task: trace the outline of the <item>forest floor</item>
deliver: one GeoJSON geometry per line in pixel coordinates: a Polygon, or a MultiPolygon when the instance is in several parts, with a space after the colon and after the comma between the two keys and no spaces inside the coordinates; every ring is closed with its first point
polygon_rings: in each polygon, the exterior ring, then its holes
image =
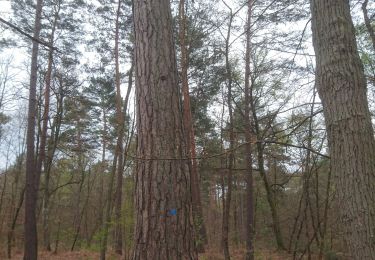
{"type": "MultiPolygon", "coordinates": [[[[40,260],[98,260],[100,255],[99,252],[84,250],[70,252],[61,252],[57,254],[54,254],[50,252],[40,252],[39,257],[40,260]]],[[[257,250],[255,256],[255,260],[277,260],[292,259],[291,255],[279,251],[265,250],[257,250]]],[[[216,250],[206,250],[208,251],[204,254],[199,255],[199,260],[220,260],[224,259],[222,254],[216,250]]],[[[231,259],[236,260],[244,260],[244,250],[238,249],[231,251],[231,259]]],[[[125,258],[119,257],[113,253],[109,253],[107,259],[110,260],[121,260],[125,258]]],[[[22,252],[17,252],[12,259],[15,260],[22,260],[23,256],[22,252]]]]}
{"type": "MultiPolygon", "coordinates": [[[[277,260],[292,259],[292,256],[284,252],[279,251],[275,250],[260,249],[256,249],[255,252],[255,260],[277,260]]],[[[223,255],[220,251],[216,250],[212,250],[208,249],[206,253],[199,256],[199,260],[224,260],[224,256],[223,255]]],[[[231,259],[236,260],[241,260],[245,259],[245,249],[238,248],[238,249],[231,250],[231,259]]]]}

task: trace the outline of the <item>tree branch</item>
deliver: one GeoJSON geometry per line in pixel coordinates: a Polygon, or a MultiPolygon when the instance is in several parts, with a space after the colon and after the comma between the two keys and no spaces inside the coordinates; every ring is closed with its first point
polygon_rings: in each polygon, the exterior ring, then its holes
{"type": "Polygon", "coordinates": [[[53,50],[58,51],[58,49],[56,47],[52,46],[45,42],[39,39],[35,38],[29,34],[25,32],[16,26],[0,17],[0,22],[4,23],[5,24],[14,30],[27,37],[33,41],[38,42],[38,43],[43,45],[53,50]]]}
{"type": "Polygon", "coordinates": [[[259,141],[262,142],[270,144],[275,144],[285,146],[292,147],[296,148],[303,149],[307,150],[313,153],[325,158],[330,159],[330,156],[326,155],[314,150],[314,149],[309,148],[303,145],[302,146],[298,145],[296,145],[288,143],[281,142],[268,140],[263,140],[265,141],[259,141]]]}

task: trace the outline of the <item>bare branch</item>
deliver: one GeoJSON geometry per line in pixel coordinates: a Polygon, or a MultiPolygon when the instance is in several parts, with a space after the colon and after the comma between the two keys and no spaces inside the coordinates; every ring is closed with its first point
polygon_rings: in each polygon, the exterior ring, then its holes
{"type": "Polygon", "coordinates": [[[33,41],[38,42],[38,43],[43,45],[53,50],[58,51],[58,49],[56,47],[52,46],[45,42],[39,39],[35,38],[29,34],[25,32],[18,27],[7,21],[0,17],[0,22],[1,22],[5,24],[14,30],[27,37],[33,41]]]}

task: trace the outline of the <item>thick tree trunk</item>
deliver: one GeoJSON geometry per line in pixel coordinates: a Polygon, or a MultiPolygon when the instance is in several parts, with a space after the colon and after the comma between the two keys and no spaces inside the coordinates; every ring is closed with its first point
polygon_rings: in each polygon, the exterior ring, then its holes
{"type": "Polygon", "coordinates": [[[189,170],[183,131],[181,108],[178,84],[178,76],[172,26],[171,8],[169,0],[135,0],[134,5],[135,40],[136,81],[138,142],[137,147],[137,162],[135,182],[135,197],[136,215],[134,260],[140,260],[153,259],[157,260],[172,259],[176,260],[189,259],[198,259],[195,247],[194,230],[192,217],[191,186],[191,178],[189,170]]]}
{"type": "Polygon", "coordinates": [[[344,237],[347,242],[349,251],[352,259],[375,259],[375,245],[374,241],[375,233],[375,160],[375,142],[366,93],[366,85],[363,68],[357,49],[354,28],[350,14],[349,0],[311,0],[313,42],[316,55],[316,84],[323,106],[328,137],[328,141],[331,157],[333,179],[337,195],[338,202],[341,206],[340,214],[344,229],[344,237]]]}
{"type": "Polygon", "coordinates": [[[246,260],[254,260],[254,233],[255,235],[254,227],[254,193],[252,164],[253,160],[252,151],[252,142],[251,138],[252,132],[250,113],[251,110],[250,105],[251,107],[250,72],[251,74],[250,67],[251,43],[251,26],[252,4],[252,0],[248,0],[248,6],[246,30],[246,50],[245,65],[246,63],[245,72],[245,109],[244,113],[245,117],[245,138],[246,142],[245,151],[245,156],[247,169],[246,182],[246,223],[245,227],[246,233],[246,260]]]}
{"type": "MultiPolygon", "coordinates": [[[[25,229],[24,252],[24,260],[36,260],[38,248],[37,237],[36,214],[37,199],[40,177],[36,172],[35,151],[35,131],[36,121],[35,123],[36,115],[36,99],[37,69],[38,54],[39,46],[38,42],[33,41],[30,77],[29,100],[28,111],[27,134],[26,141],[27,145],[26,164],[26,174],[25,207],[25,220],[24,225],[25,229]]],[[[41,17],[43,1],[41,0],[37,0],[35,18],[34,33],[33,37],[38,40],[39,38],[41,27],[41,17]]]]}
{"type": "Polygon", "coordinates": [[[196,157],[196,150],[194,129],[191,109],[188,79],[188,55],[186,39],[186,25],[185,4],[185,0],[180,0],[179,7],[179,34],[181,53],[181,76],[182,82],[183,104],[183,117],[186,143],[188,154],[191,158],[190,162],[191,178],[191,185],[192,199],[194,223],[197,235],[197,248],[199,252],[204,252],[204,247],[207,243],[207,239],[206,228],[204,222],[202,210],[201,198],[199,180],[198,169],[196,157]]]}

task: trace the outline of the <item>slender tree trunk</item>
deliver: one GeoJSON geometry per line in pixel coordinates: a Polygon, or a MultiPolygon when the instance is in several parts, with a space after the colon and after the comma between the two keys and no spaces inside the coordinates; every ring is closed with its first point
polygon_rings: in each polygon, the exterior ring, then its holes
{"type": "Polygon", "coordinates": [[[58,99],[57,104],[57,113],[54,118],[51,129],[51,136],[48,142],[47,155],[44,161],[44,187],[43,210],[43,226],[44,246],[46,250],[51,251],[50,224],[50,204],[51,200],[50,187],[50,177],[53,159],[56,150],[59,137],[60,133],[60,128],[62,119],[63,101],[63,96],[56,98],[58,99]]]}
{"type": "Polygon", "coordinates": [[[251,71],[250,68],[251,46],[251,26],[252,4],[252,0],[248,0],[248,6],[246,30],[246,54],[245,61],[246,65],[245,70],[245,126],[245,141],[246,139],[245,153],[247,169],[246,182],[246,223],[245,227],[246,233],[246,253],[245,260],[254,260],[254,233],[255,235],[254,226],[254,192],[252,164],[253,163],[252,150],[252,142],[251,137],[252,131],[250,114],[251,108],[251,94],[250,96],[252,86],[250,86],[250,75],[251,71]]]}
{"type": "Polygon", "coordinates": [[[84,217],[85,213],[87,210],[87,206],[89,201],[91,190],[90,184],[90,180],[91,170],[89,170],[87,181],[88,191],[86,198],[82,207],[82,209],[79,214],[78,218],[77,222],[78,221],[77,227],[75,233],[74,240],[71,249],[72,252],[79,238],[80,232],[81,232],[82,220],[84,217]]]}
{"type": "Polygon", "coordinates": [[[117,184],[115,194],[115,253],[122,255],[123,239],[122,229],[121,218],[122,199],[123,173],[123,148],[124,126],[124,113],[122,109],[122,102],[120,84],[121,86],[120,77],[119,50],[119,22],[121,11],[121,1],[123,0],[118,0],[118,4],[116,16],[115,33],[115,73],[116,95],[116,107],[117,129],[118,132],[116,150],[118,163],[117,164],[117,184]]]}
{"type": "Polygon", "coordinates": [[[1,192],[0,201],[0,215],[1,219],[0,224],[0,235],[2,232],[4,220],[6,218],[6,214],[4,212],[4,215],[1,214],[3,210],[4,206],[4,199],[7,185],[8,181],[8,169],[10,144],[9,142],[7,149],[6,158],[6,163],[4,171],[3,183],[1,192]]]}
{"type": "Polygon", "coordinates": [[[371,21],[368,15],[367,7],[368,3],[368,0],[365,0],[362,5],[362,12],[363,10],[364,19],[366,27],[371,39],[373,47],[373,51],[375,52],[375,34],[373,26],[371,25],[371,21]]]}
{"type": "MultiPolygon", "coordinates": [[[[40,176],[42,172],[42,165],[44,162],[44,169],[45,179],[44,188],[43,211],[43,227],[44,247],[47,251],[51,251],[51,246],[49,224],[49,192],[50,172],[46,166],[47,159],[52,162],[53,158],[46,158],[45,149],[46,149],[48,125],[50,105],[50,93],[52,72],[53,58],[53,49],[49,49],[48,62],[47,70],[45,78],[44,107],[43,115],[42,120],[43,121],[41,134],[41,138],[39,150],[39,154],[37,164],[37,172],[40,176]]],[[[54,37],[60,9],[60,1],[57,5],[57,10],[55,14],[54,20],[50,37],[49,43],[50,47],[54,45],[54,37]]],[[[53,153],[51,156],[53,157],[53,153]]]]}
{"type": "MultiPolygon", "coordinates": [[[[303,180],[305,185],[304,193],[305,197],[305,203],[304,207],[305,207],[304,213],[305,219],[305,230],[307,241],[307,247],[306,247],[308,255],[308,259],[311,259],[311,248],[310,244],[312,239],[310,238],[309,227],[310,227],[309,222],[308,212],[310,212],[311,222],[311,226],[315,232],[313,236],[317,242],[318,247],[319,245],[318,236],[319,232],[314,215],[310,193],[312,181],[311,181],[315,163],[311,153],[312,148],[313,134],[313,116],[315,107],[316,91],[314,88],[313,98],[311,107],[310,112],[310,117],[308,126],[307,147],[305,163],[303,180]]],[[[319,207],[317,207],[317,211],[319,211],[319,207]]],[[[317,221],[319,224],[319,217],[317,221]]]]}
{"type": "Polygon", "coordinates": [[[264,144],[260,141],[262,137],[254,103],[253,97],[251,92],[252,108],[252,112],[254,123],[255,131],[257,138],[258,142],[256,144],[257,152],[257,156],[258,166],[259,172],[263,181],[266,192],[266,196],[268,204],[270,208],[271,213],[273,230],[275,237],[276,242],[278,249],[285,250],[285,247],[281,230],[279,218],[277,209],[276,200],[270,185],[266,172],[264,162],[264,144]]]}
{"type": "Polygon", "coordinates": [[[60,232],[61,226],[61,222],[59,219],[58,223],[57,232],[55,242],[55,247],[53,253],[56,254],[57,254],[59,242],[60,240],[60,232]]]}
{"type": "Polygon", "coordinates": [[[78,128],[77,138],[78,140],[78,146],[77,144],[78,152],[78,170],[81,174],[80,178],[80,183],[78,188],[77,193],[75,196],[76,201],[75,204],[75,211],[73,223],[73,227],[75,231],[74,235],[74,239],[71,247],[71,251],[73,251],[75,247],[77,242],[79,239],[81,227],[81,209],[80,211],[81,204],[81,200],[83,188],[86,177],[85,168],[83,158],[83,143],[81,131],[81,128],[78,128]]]}
{"type": "Polygon", "coordinates": [[[107,139],[107,115],[105,110],[104,108],[102,112],[103,114],[103,127],[102,146],[102,150],[101,167],[101,171],[99,191],[100,192],[99,201],[99,226],[102,227],[104,226],[104,218],[105,200],[105,196],[100,195],[105,193],[104,185],[106,164],[106,159],[107,139]]]}
{"type": "Polygon", "coordinates": [[[153,259],[158,260],[171,259],[175,260],[190,259],[197,259],[192,216],[191,185],[191,178],[189,170],[184,137],[178,83],[178,75],[172,25],[170,0],[134,0],[134,7],[136,76],[137,118],[138,137],[137,142],[137,160],[135,183],[135,205],[136,209],[135,244],[133,260],[140,260],[153,259]]]}
{"type": "Polygon", "coordinates": [[[9,232],[8,230],[7,243],[8,247],[7,248],[7,255],[10,260],[11,258],[12,242],[14,238],[14,234],[20,210],[21,210],[24,199],[25,188],[23,188],[21,192],[17,206],[12,221],[10,228],[9,232]]]}
{"type": "Polygon", "coordinates": [[[20,194],[19,203],[17,204],[16,202],[18,189],[19,185],[20,177],[22,173],[22,168],[23,162],[22,155],[19,155],[19,157],[17,163],[17,168],[15,176],[14,182],[12,185],[12,189],[10,203],[9,225],[7,237],[8,238],[7,242],[7,246],[8,252],[7,251],[8,258],[11,258],[11,254],[12,244],[14,237],[14,231],[19,211],[23,203],[25,190],[25,186],[22,190],[20,194]]]}
{"type": "Polygon", "coordinates": [[[349,0],[311,0],[313,42],[316,55],[316,81],[318,92],[322,101],[327,131],[328,142],[331,156],[333,179],[337,195],[338,202],[341,206],[339,211],[344,230],[344,237],[347,242],[349,251],[352,259],[375,259],[375,245],[374,241],[375,233],[375,160],[375,142],[366,93],[366,83],[362,63],[358,54],[353,23],[350,14],[349,0]]]}
{"type": "Polygon", "coordinates": [[[116,152],[113,161],[113,163],[110,175],[110,179],[108,184],[107,197],[107,201],[105,213],[105,218],[103,222],[103,237],[101,243],[100,258],[101,260],[105,260],[106,256],[107,245],[108,239],[108,235],[111,218],[112,210],[112,204],[113,190],[115,175],[118,161],[117,154],[116,152]]]}
{"type": "MultiPolygon", "coordinates": [[[[300,239],[303,230],[304,228],[306,240],[305,250],[308,254],[308,259],[311,259],[310,233],[309,230],[310,228],[308,215],[309,209],[312,217],[313,215],[312,211],[310,195],[310,190],[312,171],[313,171],[311,150],[312,149],[313,127],[313,121],[314,107],[316,95],[315,88],[314,90],[312,105],[310,110],[310,114],[308,127],[307,144],[306,156],[303,165],[302,188],[301,196],[299,201],[299,205],[295,219],[291,236],[290,243],[290,249],[292,244],[294,240],[293,260],[297,258],[297,254],[299,249],[298,246],[302,239],[300,239]],[[295,233],[296,235],[295,240],[294,237],[295,233]]],[[[312,225],[315,229],[313,218],[312,218],[312,225]]]]}
{"type": "MultiPolygon", "coordinates": [[[[124,126],[125,113],[127,109],[132,85],[134,64],[134,60],[132,56],[132,64],[130,70],[129,69],[128,87],[124,103],[121,109],[120,79],[118,56],[119,55],[118,48],[118,38],[116,41],[116,67],[116,107],[117,119],[120,124],[119,129],[122,125],[122,129],[118,136],[116,147],[115,156],[113,163],[108,190],[108,200],[105,213],[105,219],[100,222],[102,222],[104,234],[101,243],[100,259],[104,260],[106,256],[108,233],[109,226],[111,219],[113,186],[116,170],[118,174],[117,177],[122,179],[117,181],[115,200],[116,205],[115,212],[117,220],[116,219],[115,240],[115,245],[117,253],[122,254],[123,239],[122,232],[123,228],[120,223],[121,219],[122,191],[122,187],[123,173],[126,160],[126,148],[124,152],[123,146],[124,126]],[[121,236],[117,233],[120,228],[121,236]],[[118,111],[123,115],[119,116],[118,111]],[[119,158],[120,152],[121,153],[120,160],[119,158]],[[119,192],[121,193],[119,198],[119,192]]],[[[118,7],[118,13],[117,17],[119,18],[119,12],[121,5],[119,0],[118,7]]],[[[105,154],[103,149],[102,161],[104,162],[105,154]]],[[[115,24],[118,30],[118,20],[115,24]]],[[[100,219],[103,219],[103,211],[100,219]]],[[[119,34],[116,32],[117,38],[119,34]]],[[[102,191],[105,188],[101,187],[102,191]]],[[[104,150],[105,144],[104,143],[103,148],[104,150]]]]}
{"type": "MultiPolygon", "coordinates": [[[[48,63],[48,67],[46,76],[45,95],[44,93],[45,98],[44,111],[42,120],[43,120],[42,130],[41,135],[41,143],[39,149],[39,155],[37,165],[37,171],[40,176],[42,169],[42,164],[45,160],[45,152],[47,136],[47,131],[49,114],[49,110],[50,98],[49,100],[50,92],[50,85],[52,69],[52,65],[53,57],[52,50],[50,50],[48,63]]],[[[51,251],[50,241],[49,234],[49,221],[48,217],[49,217],[48,211],[49,187],[49,174],[45,178],[43,208],[43,226],[44,246],[47,251],[51,251]]]]}
{"type": "MultiPolygon", "coordinates": [[[[116,219],[115,242],[116,252],[122,254],[122,246],[123,242],[122,233],[122,225],[120,224],[121,218],[122,192],[122,187],[123,173],[126,156],[123,148],[124,122],[125,115],[124,114],[127,108],[132,84],[133,68],[133,58],[131,67],[129,71],[129,84],[123,107],[121,109],[120,79],[118,56],[119,55],[118,48],[118,38],[115,40],[116,45],[115,50],[116,56],[116,105],[117,121],[119,124],[119,131],[116,145],[115,156],[114,156],[112,168],[108,185],[107,198],[107,203],[106,207],[102,207],[106,209],[104,215],[103,211],[101,216],[103,229],[103,237],[101,241],[100,260],[105,260],[106,254],[109,228],[112,212],[112,201],[114,181],[115,175],[117,170],[117,177],[122,179],[117,181],[115,200],[116,205],[115,212],[117,220],[116,219]],[[121,232],[117,230],[121,228],[121,232]],[[121,236],[117,233],[120,232],[121,236]]],[[[117,19],[119,19],[121,4],[119,0],[118,5],[118,10],[117,19]]],[[[118,30],[118,20],[116,23],[116,37],[119,37],[118,30]]],[[[102,160],[104,163],[105,155],[104,151],[105,149],[105,144],[103,144],[103,154],[102,160]]],[[[101,189],[105,189],[102,186],[101,189]]]]}
{"type": "Polygon", "coordinates": [[[234,143],[234,123],[233,119],[232,96],[232,70],[229,58],[230,45],[229,44],[230,40],[231,30],[233,19],[233,14],[231,9],[230,11],[230,18],[229,18],[227,34],[225,41],[225,59],[226,69],[227,91],[227,103],[229,114],[229,121],[228,125],[229,131],[229,147],[228,160],[227,189],[225,201],[225,207],[223,207],[223,214],[222,237],[222,241],[225,260],[230,260],[229,241],[229,221],[231,201],[232,196],[233,176],[234,152],[233,153],[234,143]]]}
{"type": "Polygon", "coordinates": [[[197,163],[196,156],[196,150],[194,129],[191,109],[188,79],[188,53],[186,39],[186,25],[185,4],[185,0],[180,0],[179,5],[179,34],[181,53],[181,76],[182,82],[183,104],[183,114],[184,128],[186,140],[186,145],[188,154],[191,158],[190,163],[192,200],[194,223],[197,235],[197,246],[198,252],[204,252],[204,247],[207,243],[207,239],[206,228],[204,222],[202,210],[201,198],[197,163]]]}
{"type": "MultiPolygon", "coordinates": [[[[26,165],[25,215],[25,220],[24,225],[25,229],[24,252],[24,260],[37,260],[38,243],[37,238],[36,213],[37,199],[40,177],[37,173],[36,169],[35,154],[35,130],[36,122],[35,123],[37,109],[36,104],[37,67],[39,45],[37,41],[33,41],[31,64],[30,79],[29,97],[27,129],[27,136],[26,140],[27,144],[26,165]]],[[[37,0],[35,16],[34,34],[33,37],[38,40],[39,38],[41,27],[41,17],[43,1],[41,0],[37,0]]]]}
{"type": "Polygon", "coordinates": [[[240,242],[239,237],[239,233],[238,214],[238,193],[240,193],[236,191],[238,191],[238,187],[237,182],[235,179],[233,182],[233,186],[234,194],[232,195],[233,199],[232,198],[233,204],[233,240],[234,244],[238,247],[240,242]]]}
{"type": "Polygon", "coordinates": [[[4,197],[7,185],[8,175],[7,171],[7,167],[6,167],[4,176],[0,199],[0,215],[1,219],[0,224],[0,235],[2,232],[4,220],[6,216],[6,214],[1,214],[2,210],[3,212],[4,202],[4,197]]]}
{"type": "Polygon", "coordinates": [[[331,170],[329,170],[328,175],[327,185],[326,190],[326,194],[324,210],[323,217],[323,224],[321,238],[321,243],[319,249],[319,260],[323,259],[323,253],[326,248],[326,239],[328,220],[329,200],[330,195],[331,183],[331,179],[332,173],[331,175],[331,170]]]}

